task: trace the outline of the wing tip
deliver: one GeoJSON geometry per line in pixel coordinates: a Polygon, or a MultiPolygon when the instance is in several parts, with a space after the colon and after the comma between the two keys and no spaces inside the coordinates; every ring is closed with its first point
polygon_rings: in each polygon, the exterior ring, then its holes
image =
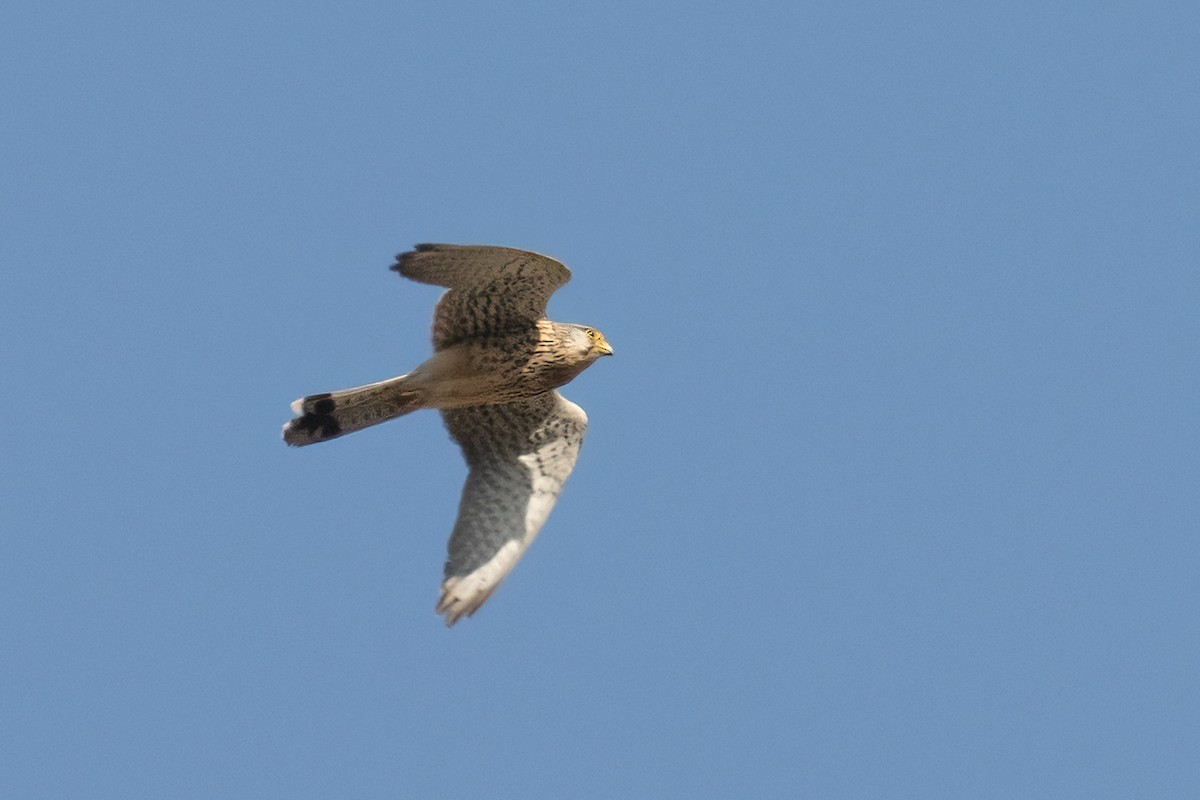
{"type": "Polygon", "coordinates": [[[553,256],[537,251],[514,247],[508,245],[423,242],[414,244],[411,250],[406,251],[396,254],[395,260],[390,269],[398,271],[402,264],[422,254],[436,252],[469,251],[490,252],[501,252],[515,256],[530,256],[552,262],[566,270],[565,265],[558,259],[553,256]]]}
{"type": "Polygon", "coordinates": [[[435,609],[436,613],[444,616],[444,625],[449,628],[465,617],[470,617],[482,606],[495,590],[499,584],[493,585],[485,590],[483,581],[478,581],[474,591],[467,591],[466,579],[450,578],[444,582],[441,596],[435,609]],[[459,592],[460,587],[464,590],[459,592]]]}
{"type": "Polygon", "coordinates": [[[440,597],[435,609],[438,614],[444,615],[446,627],[451,627],[464,617],[470,617],[489,599],[523,554],[525,548],[520,541],[514,539],[507,542],[485,563],[466,574],[448,576],[443,580],[440,597]]]}
{"type": "Polygon", "coordinates": [[[396,254],[394,262],[389,269],[405,277],[413,277],[407,270],[413,259],[420,254],[436,251],[444,251],[463,248],[467,246],[441,243],[426,243],[416,243],[411,250],[396,254]]]}

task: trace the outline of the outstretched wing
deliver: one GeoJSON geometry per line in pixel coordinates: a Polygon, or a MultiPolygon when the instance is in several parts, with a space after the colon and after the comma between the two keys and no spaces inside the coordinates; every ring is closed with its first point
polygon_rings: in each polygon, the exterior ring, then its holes
{"type": "Polygon", "coordinates": [[[447,287],[449,291],[440,300],[435,311],[433,330],[434,347],[439,350],[468,338],[516,332],[529,328],[545,315],[549,296],[570,279],[570,271],[558,261],[536,253],[503,247],[476,245],[420,244],[412,251],[400,254],[392,268],[403,276],[419,282],[447,287]]]}
{"type": "Polygon", "coordinates": [[[533,541],[553,507],[565,481],[575,464],[587,426],[586,412],[554,391],[516,402],[442,410],[447,429],[462,448],[469,470],[460,503],[459,513],[449,543],[449,553],[437,612],[444,615],[448,626],[479,609],[533,541]]]}

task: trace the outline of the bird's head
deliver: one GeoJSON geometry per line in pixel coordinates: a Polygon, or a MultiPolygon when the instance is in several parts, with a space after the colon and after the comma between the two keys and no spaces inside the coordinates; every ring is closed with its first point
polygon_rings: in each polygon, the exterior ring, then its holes
{"type": "Polygon", "coordinates": [[[591,360],[604,356],[613,356],[613,349],[600,331],[590,327],[579,325],[574,327],[573,339],[575,344],[583,355],[591,360]]]}

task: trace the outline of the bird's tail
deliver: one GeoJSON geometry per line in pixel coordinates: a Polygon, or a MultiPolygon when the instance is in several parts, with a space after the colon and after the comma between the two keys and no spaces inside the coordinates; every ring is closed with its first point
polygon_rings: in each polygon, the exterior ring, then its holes
{"type": "Polygon", "coordinates": [[[330,393],[315,394],[295,401],[291,407],[298,416],[283,427],[283,438],[288,445],[302,446],[325,441],[378,424],[423,407],[422,392],[411,387],[406,375],[375,383],[330,393]]]}

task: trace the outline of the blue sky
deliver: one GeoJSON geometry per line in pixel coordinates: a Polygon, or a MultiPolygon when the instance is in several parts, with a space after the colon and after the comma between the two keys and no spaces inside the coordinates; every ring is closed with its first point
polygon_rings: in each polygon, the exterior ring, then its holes
{"type": "Polygon", "coordinates": [[[9,394],[0,501],[0,796],[26,798],[710,797],[1005,798],[1195,797],[1200,792],[1198,310],[1200,303],[1200,13],[1186,4],[564,3],[219,3],[41,3],[6,9],[0,31],[0,264],[0,373],[9,394]],[[432,610],[464,468],[434,413],[420,414],[327,445],[292,451],[278,437],[294,397],[397,375],[425,358],[435,290],[387,272],[392,255],[421,240],[505,244],[555,254],[575,271],[550,313],[601,328],[617,350],[564,390],[592,419],[580,462],[538,542],[482,612],[448,632],[432,610]]]}

